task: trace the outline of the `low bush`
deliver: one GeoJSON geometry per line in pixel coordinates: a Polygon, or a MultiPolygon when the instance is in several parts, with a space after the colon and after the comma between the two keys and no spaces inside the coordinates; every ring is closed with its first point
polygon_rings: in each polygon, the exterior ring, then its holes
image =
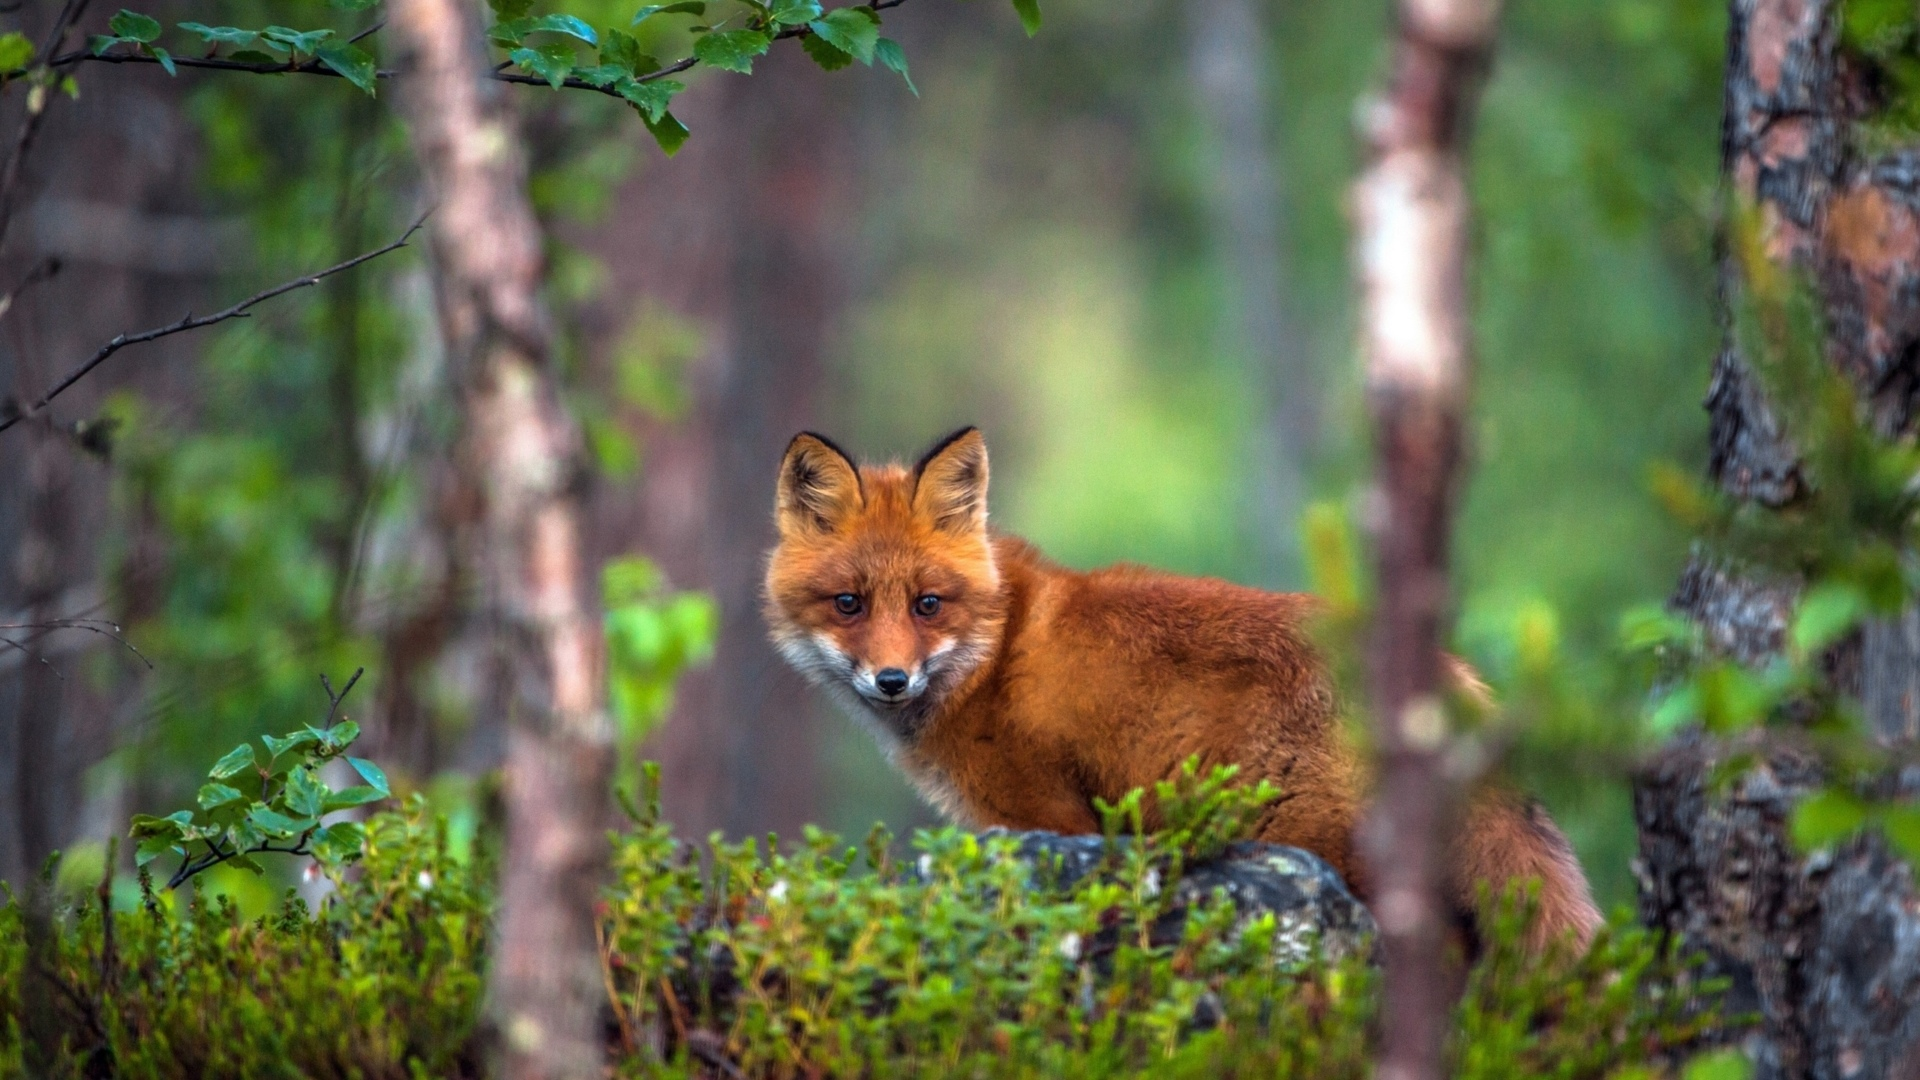
{"type": "MultiPolygon", "coordinates": [[[[610,1061],[618,1075],[637,1077],[1365,1077],[1376,977],[1361,954],[1330,960],[1270,915],[1245,917],[1224,896],[1179,908],[1170,884],[1188,867],[1217,855],[1269,793],[1190,773],[1157,793],[1167,830],[1133,837],[1139,801],[1108,808],[1109,839],[1098,871],[1065,883],[1020,855],[1015,840],[945,829],[917,833],[902,860],[883,831],[856,848],[811,829],[798,845],[678,841],[644,793],[630,828],[613,837],[615,874],[602,910],[610,1061]]],[[[58,897],[50,887],[0,908],[0,1076],[251,1077],[452,1077],[483,1073],[485,1037],[480,1018],[491,898],[489,859],[457,856],[444,827],[420,798],[366,817],[351,849],[338,842],[310,854],[332,888],[312,911],[291,890],[277,912],[248,920],[231,901],[189,885],[156,889],[143,868],[138,896],[116,905],[110,872],[97,888],[58,897]]],[[[1589,1078],[1657,1075],[1716,1021],[1709,986],[1646,933],[1616,921],[1585,954],[1529,958],[1518,944],[1525,904],[1513,904],[1465,990],[1453,1050],[1456,1076],[1589,1078]]],[[[147,843],[144,855],[204,862],[246,833],[237,823],[297,784],[306,803],[323,804],[314,754],[339,754],[352,733],[330,729],[304,744],[254,755],[241,800],[167,819],[173,844],[147,843]]]]}

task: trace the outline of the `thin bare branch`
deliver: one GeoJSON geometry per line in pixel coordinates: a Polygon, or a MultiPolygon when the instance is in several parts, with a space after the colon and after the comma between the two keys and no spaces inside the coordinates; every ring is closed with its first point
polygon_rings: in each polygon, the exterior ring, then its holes
{"type": "Polygon", "coordinates": [[[234,318],[245,317],[253,306],[297,289],[312,286],[327,278],[406,246],[425,221],[427,215],[422,213],[397,240],[383,247],[357,256],[318,272],[270,288],[214,314],[196,317],[189,313],[173,324],[131,334],[121,334],[100,348],[93,356],[70,372],[37,401],[22,412],[0,419],[0,432],[44,411],[52,401],[116,352],[125,347],[208,326],[234,318]]]}
{"type": "Polygon", "coordinates": [[[330,706],[324,726],[331,726],[341,704],[363,675],[366,668],[360,666],[353,674],[341,690],[336,694],[327,675],[323,673],[319,676],[322,685],[330,700],[330,706]]]}
{"type": "MultiPolygon", "coordinates": [[[[53,97],[50,76],[55,64],[44,62],[28,77],[33,84],[28,96],[27,114],[16,134],[13,149],[0,172],[0,247],[4,247],[4,240],[14,212],[24,163],[46,115],[46,110],[53,97]]],[[[72,27],[83,14],[90,0],[66,0],[38,55],[51,58],[59,51],[72,27]]]]}
{"type": "Polygon", "coordinates": [[[124,636],[119,625],[106,620],[82,618],[65,618],[33,623],[0,624],[0,630],[25,630],[38,631],[27,641],[32,642],[54,630],[65,629],[79,630],[105,636],[123,646],[137,658],[151,671],[155,666],[124,636]]]}
{"type": "Polygon", "coordinates": [[[57,257],[48,256],[36,263],[19,282],[0,296],[0,318],[4,318],[10,311],[17,299],[36,284],[52,278],[58,274],[62,265],[57,257]]]}

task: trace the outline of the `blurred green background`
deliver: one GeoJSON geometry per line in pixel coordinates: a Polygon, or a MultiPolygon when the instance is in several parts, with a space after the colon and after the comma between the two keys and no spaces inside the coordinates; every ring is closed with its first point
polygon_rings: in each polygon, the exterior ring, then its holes
{"type": "MultiPolygon", "coordinates": [[[[1328,500],[1362,517],[1369,451],[1358,385],[1346,198],[1365,95],[1383,73],[1386,4],[1323,0],[1046,0],[1046,28],[1029,42],[1006,5],[919,0],[887,14],[919,92],[878,68],[824,74],[785,54],[751,76],[699,75],[679,106],[694,141],[670,162],[618,102],[520,86],[538,171],[535,194],[553,235],[552,299],[575,403],[602,469],[591,495],[597,557],[645,556],[665,567],[666,583],[621,562],[616,609],[667,612],[677,589],[709,590],[718,606],[717,655],[685,680],[645,751],[665,761],[669,814],[693,832],[930,821],[859,730],[782,674],[762,643],[752,596],[778,450],[798,427],[820,427],[865,456],[908,455],[960,423],[981,423],[994,456],[994,520],[1075,567],[1123,560],[1283,588],[1305,586],[1296,530],[1305,504],[1328,500]]],[[[198,771],[239,738],[316,719],[316,673],[370,669],[355,698],[373,750],[404,785],[483,773],[497,757],[499,726],[475,683],[479,632],[465,620],[463,501],[446,468],[452,418],[417,254],[376,263],[135,371],[127,363],[72,407],[123,419],[112,460],[84,462],[57,493],[7,478],[0,538],[22,543],[41,498],[74,503],[63,587],[89,587],[155,667],[80,640],[59,661],[82,677],[34,685],[28,664],[6,668],[0,708],[107,718],[62,745],[64,844],[101,835],[128,812],[180,805],[198,771]]],[[[1712,352],[1710,217],[1717,166],[1723,12],[1705,0],[1515,0],[1474,141],[1479,357],[1469,476],[1457,536],[1458,648],[1504,687],[1520,677],[1525,643],[1549,642],[1569,708],[1542,713],[1513,762],[1569,829],[1606,904],[1631,899],[1632,819],[1613,744],[1634,727],[1638,688],[1613,658],[1621,609],[1666,594],[1687,543],[1646,492],[1648,464],[1704,460],[1702,397],[1712,352]]],[[[238,224],[221,272],[183,275],[120,267],[143,304],[244,293],[386,241],[419,205],[403,136],[387,108],[332,80],[84,71],[83,94],[163,112],[183,149],[130,201],[238,224]]],[[[49,133],[74,145],[41,186],[53,193],[128,134],[85,125],[83,111],[49,133]]],[[[216,0],[224,22],[305,22],[269,0],[216,0]]],[[[20,317],[76,322],[102,341],[125,326],[67,308],[20,317]]],[[[598,24],[623,25],[627,7],[598,1],[561,5],[598,24]]],[[[9,607],[32,608],[32,582],[16,569],[0,581],[9,607]]],[[[0,372],[21,385],[35,373],[16,340],[0,372]]],[[[205,5],[155,14],[214,22],[205,5]]],[[[707,633],[683,604],[676,633],[707,633]]]]}

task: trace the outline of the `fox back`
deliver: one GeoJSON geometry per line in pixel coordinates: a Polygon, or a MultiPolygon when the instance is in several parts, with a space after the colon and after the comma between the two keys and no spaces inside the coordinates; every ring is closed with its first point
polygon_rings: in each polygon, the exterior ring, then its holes
{"type": "MultiPolygon", "coordinates": [[[[1307,848],[1333,864],[1364,898],[1368,886],[1352,840],[1366,802],[1366,764],[1343,737],[1330,675],[1307,630],[1318,606],[1315,599],[1123,566],[1081,573],[1051,563],[1022,540],[993,534],[987,526],[988,457],[981,433],[969,427],[944,439],[913,465],[860,466],[829,440],[809,433],[795,437],[782,461],[775,502],[779,541],[768,562],[765,609],[775,645],[795,667],[838,699],[879,738],[890,758],[942,813],[969,825],[1084,833],[1100,828],[1093,804],[1172,777],[1190,755],[1206,766],[1233,764],[1283,790],[1256,827],[1259,839],[1307,848]]],[[[1567,932],[1583,940],[1598,920],[1583,876],[1564,838],[1539,809],[1502,792],[1476,796],[1451,856],[1456,907],[1467,913],[1478,882],[1541,881],[1536,940],[1567,932]]]]}

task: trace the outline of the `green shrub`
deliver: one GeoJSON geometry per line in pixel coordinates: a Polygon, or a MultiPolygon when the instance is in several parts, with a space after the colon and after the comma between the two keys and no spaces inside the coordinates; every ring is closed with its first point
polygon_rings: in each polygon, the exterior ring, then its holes
{"type": "MultiPolygon", "coordinates": [[[[880,829],[857,849],[811,829],[798,845],[712,842],[703,850],[676,840],[657,814],[657,774],[648,767],[646,806],[614,841],[615,876],[603,908],[610,1051],[620,1076],[880,1077],[1365,1077],[1376,978],[1362,956],[1326,962],[1267,915],[1243,919],[1223,896],[1170,915],[1173,877],[1229,842],[1272,791],[1234,786],[1231,775],[1187,773],[1152,796],[1166,829],[1152,836],[1122,836],[1140,819],[1139,798],[1109,808],[1104,866],[1066,886],[1016,855],[1014,841],[947,828],[916,834],[902,863],[880,829]]],[[[490,905],[488,859],[456,859],[444,828],[420,799],[366,818],[357,852],[330,851],[316,865],[333,886],[315,912],[290,892],[277,913],[247,920],[223,897],[154,889],[147,879],[121,911],[110,886],[0,909],[0,1076],[436,1077],[479,1075],[485,1058],[480,1017],[490,905]]],[[[1524,906],[1515,904],[1466,988],[1453,1050],[1458,1076],[1616,1077],[1650,1075],[1713,1023],[1712,994],[1643,931],[1615,924],[1582,956],[1529,957],[1519,945],[1524,906]]],[[[303,743],[287,772],[278,754],[251,760],[270,799],[315,756],[343,753],[339,738],[303,743]]],[[[182,838],[213,825],[192,813],[180,819],[182,838]]],[[[215,848],[180,845],[188,866],[215,848]]],[[[270,847],[307,844],[296,834],[270,847]]]]}

